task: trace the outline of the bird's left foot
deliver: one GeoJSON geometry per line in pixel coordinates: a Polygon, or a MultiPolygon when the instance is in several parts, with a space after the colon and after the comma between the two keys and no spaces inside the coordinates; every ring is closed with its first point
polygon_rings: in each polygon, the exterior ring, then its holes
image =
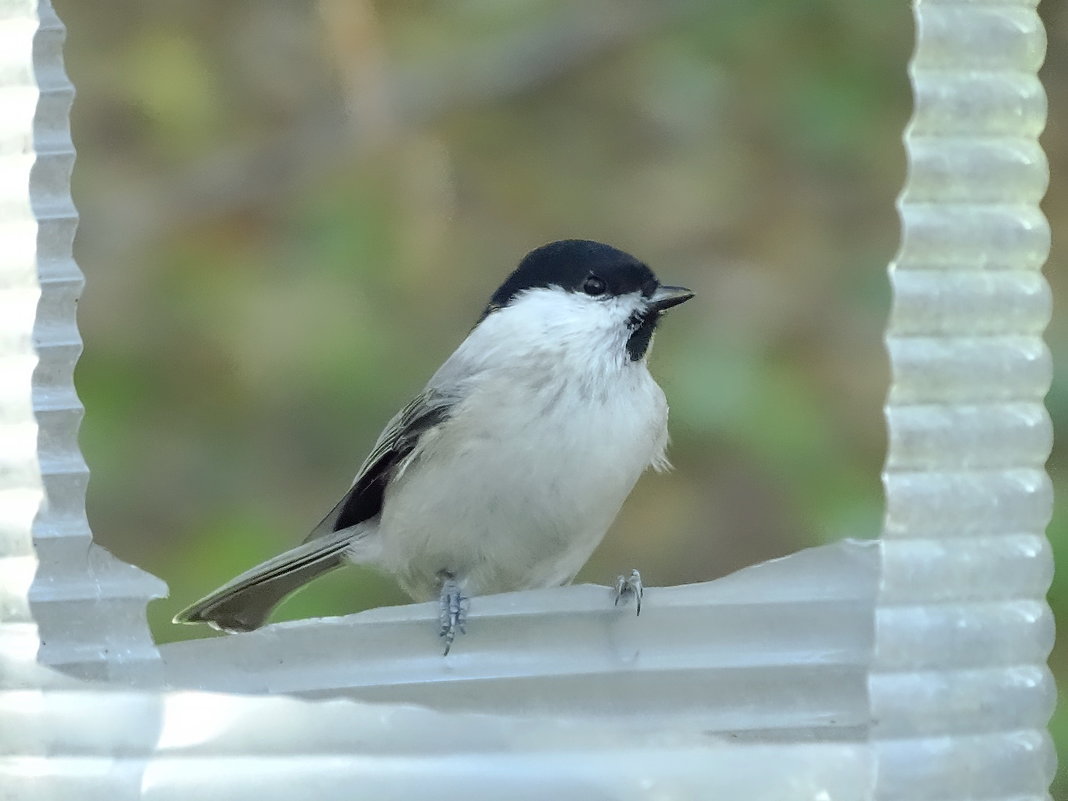
{"type": "Polygon", "coordinates": [[[440,629],[439,634],[445,641],[444,656],[449,653],[457,631],[464,634],[468,608],[470,599],[463,595],[461,586],[452,574],[443,573],[440,595],[440,629]]]}
{"type": "Polygon", "coordinates": [[[629,576],[618,575],[615,586],[615,597],[614,602],[617,607],[622,602],[625,604],[632,596],[636,602],[636,614],[640,616],[643,593],[643,586],[641,576],[637,569],[633,569],[629,576]]]}

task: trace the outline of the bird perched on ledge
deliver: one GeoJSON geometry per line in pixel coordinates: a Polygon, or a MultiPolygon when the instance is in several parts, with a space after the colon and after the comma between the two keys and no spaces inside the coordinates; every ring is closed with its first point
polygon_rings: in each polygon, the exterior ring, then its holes
{"type": "MultiPolygon", "coordinates": [[[[424,390],[388,423],[348,491],[300,545],[243,573],[177,615],[175,623],[205,623],[226,632],[258,629],[281,600],[313,579],[348,562],[373,566],[391,574],[414,600],[439,599],[446,655],[465,623],[470,596],[561,585],[571,581],[599,543],[644,469],[666,467],[668,409],[664,394],[645,365],[655,329],[665,311],[693,297],[690,289],[662,285],[649,267],[627,253],[594,241],[565,239],[531,251],[493,295],[473,330],[428,382],[424,390]]],[[[635,570],[616,584],[616,602],[634,595],[640,613],[641,581],[635,570]]]]}

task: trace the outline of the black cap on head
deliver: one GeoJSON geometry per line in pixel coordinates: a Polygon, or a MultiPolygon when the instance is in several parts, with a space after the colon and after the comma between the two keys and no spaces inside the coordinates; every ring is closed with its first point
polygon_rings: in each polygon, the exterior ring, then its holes
{"type": "Polygon", "coordinates": [[[493,295],[486,313],[508,305],[517,294],[528,289],[553,286],[576,292],[586,291],[587,280],[593,277],[603,282],[604,288],[600,294],[619,295],[640,291],[648,297],[657,289],[658,281],[651,269],[631,255],[610,246],[590,240],[562,240],[539,247],[526,255],[517,268],[493,295]]]}

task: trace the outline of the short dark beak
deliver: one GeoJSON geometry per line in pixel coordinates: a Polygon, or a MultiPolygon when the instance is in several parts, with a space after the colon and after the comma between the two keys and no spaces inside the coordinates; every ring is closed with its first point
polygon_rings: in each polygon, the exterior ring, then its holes
{"type": "Polygon", "coordinates": [[[648,302],[649,307],[659,312],[662,312],[670,308],[678,305],[694,297],[694,292],[684,287],[672,286],[659,286],[651,297],[648,302]]]}

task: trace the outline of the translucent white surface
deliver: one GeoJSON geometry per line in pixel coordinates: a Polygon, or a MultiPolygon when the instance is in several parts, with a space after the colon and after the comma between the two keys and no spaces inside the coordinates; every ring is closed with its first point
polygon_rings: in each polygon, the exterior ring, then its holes
{"type": "Polygon", "coordinates": [[[70,256],[76,218],[69,192],[69,175],[74,156],[66,124],[73,91],[63,72],[60,50],[64,31],[48,5],[26,0],[0,0],[0,797],[6,799],[124,799],[138,795],[143,764],[154,748],[159,728],[160,694],[121,697],[102,686],[95,688],[39,666],[38,659],[61,666],[75,674],[126,683],[159,682],[159,659],[144,622],[146,600],[163,589],[162,583],[93,546],[85,520],[84,491],[87,473],[75,441],[81,408],[73,389],[72,370],[81,346],[73,314],[82,279],[70,256]]]}
{"type": "Polygon", "coordinates": [[[20,667],[32,663],[40,641],[27,597],[37,564],[33,551],[31,528],[44,494],[37,453],[37,426],[33,411],[32,377],[37,361],[32,345],[36,306],[40,291],[35,269],[37,225],[29,200],[30,171],[34,158],[27,144],[32,138],[32,122],[38,94],[28,73],[35,21],[22,14],[0,15],[0,646],[0,690],[20,681],[20,667]]]}
{"type": "Polygon", "coordinates": [[[864,739],[869,724],[866,679],[871,652],[878,551],[876,543],[843,542],[756,566],[707,584],[648,589],[640,618],[629,608],[613,608],[610,589],[587,585],[474,599],[467,635],[460,637],[449,656],[443,659],[436,632],[437,604],[424,604],[374,610],[341,618],[276,624],[251,633],[161,646],[169,686],[248,693],[261,692],[421,704],[435,709],[566,717],[607,717],[629,727],[688,727],[756,740],[864,739]]]}
{"type": "Polygon", "coordinates": [[[7,0],[0,7],[0,793],[18,799],[498,799],[682,798],[785,799],[1041,799],[1054,769],[1045,727],[1055,696],[1045,661],[1052,641],[1052,619],[1043,597],[1053,566],[1044,532],[1053,499],[1044,464],[1052,432],[1041,400],[1050,382],[1050,358],[1040,337],[1050,315],[1049,290],[1039,271],[1049,249],[1049,229],[1037,206],[1046,182],[1046,164],[1034,141],[1043,126],[1046,99],[1035,76],[1045,45],[1033,2],[924,2],[918,7],[919,39],[911,69],[918,106],[908,135],[909,181],[901,197],[902,245],[891,274],[894,296],[888,338],[893,374],[888,406],[887,511],[882,541],[816,548],[703,585],[648,590],[642,617],[612,606],[606,588],[584,586],[476,599],[468,632],[444,659],[434,632],[434,605],[388,608],[343,618],[281,624],[243,635],[154,648],[144,626],[144,604],[163,584],[94,547],[84,517],[85,470],[75,440],[81,410],[70,377],[80,346],[73,311],[82,280],[69,255],[75,220],[67,185],[72,156],[65,120],[71,94],[59,57],[63,31],[45,1],[7,0]]]}
{"type": "MultiPolygon", "coordinates": [[[[76,440],[83,409],[73,386],[73,370],[82,347],[74,312],[84,280],[70,253],[78,218],[70,196],[70,172],[75,158],[67,121],[74,90],[64,73],[61,52],[64,30],[47,3],[10,2],[0,5],[0,132],[7,136],[0,144],[0,237],[1,296],[8,295],[9,314],[0,314],[1,324],[22,327],[3,341],[12,349],[3,362],[16,374],[0,377],[2,386],[22,389],[9,408],[26,416],[5,428],[0,459],[26,452],[24,464],[34,475],[6,490],[32,505],[8,534],[29,559],[6,566],[34,574],[28,595],[32,617],[40,631],[39,661],[62,667],[77,677],[158,683],[158,656],[151,642],[143,614],[147,600],[165,593],[163,582],[117,560],[93,544],[85,514],[84,493],[89,475],[76,440]],[[32,522],[32,534],[24,527],[27,515],[32,522]]],[[[25,602],[24,574],[18,581],[25,602]]]]}
{"type": "Polygon", "coordinates": [[[887,500],[870,690],[879,799],[1043,798],[1052,778],[1054,756],[1045,728],[1056,697],[1045,661],[1053,639],[1053,620],[1044,598],[1052,573],[1052,557],[1044,532],[1052,508],[1051,486],[1043,468],[1052,443],[1052,428],[1042,400],[1051,382],[1051,361],[1041,334],[1049,318],[1049,289],[1039,272],[1049,250],[1049,229],[1038,207],[1048,179],[1048,167],[1036,139],[1045,121],[1045,96],[1035,76],[1046,44],[1033,2],[924,2],[917,4],[918,43],[910,70],[917,104],[906,138],[910,175],[899,202],[903,228],[901,249],[890,273],[895,298],[887,338],[893,376],[887,411],[889,447],[884,478],[887,500]]]}
{"type": "Polygon", "coordinates": [[[170,693],[159,752],[145,772],[143,798],[158,801],[208,797],[255,801],[298,798],[399,800],[417,798],[465,801],[576,799],[763,799],[770,801],[865,798],[871,784],[868,749],[859,743],[820,743],[804,746],[740,744],[684,726],[667,731],[657,728],[619,728],[594,720],[528,719],[518,726],[516,718],[437,712],[415,707],[379,706],[345,702],[303,703],[281,698],[257,699],[189,693],[170,693]],[[212,721],[206,738],[204,720],[212,721]]]}

